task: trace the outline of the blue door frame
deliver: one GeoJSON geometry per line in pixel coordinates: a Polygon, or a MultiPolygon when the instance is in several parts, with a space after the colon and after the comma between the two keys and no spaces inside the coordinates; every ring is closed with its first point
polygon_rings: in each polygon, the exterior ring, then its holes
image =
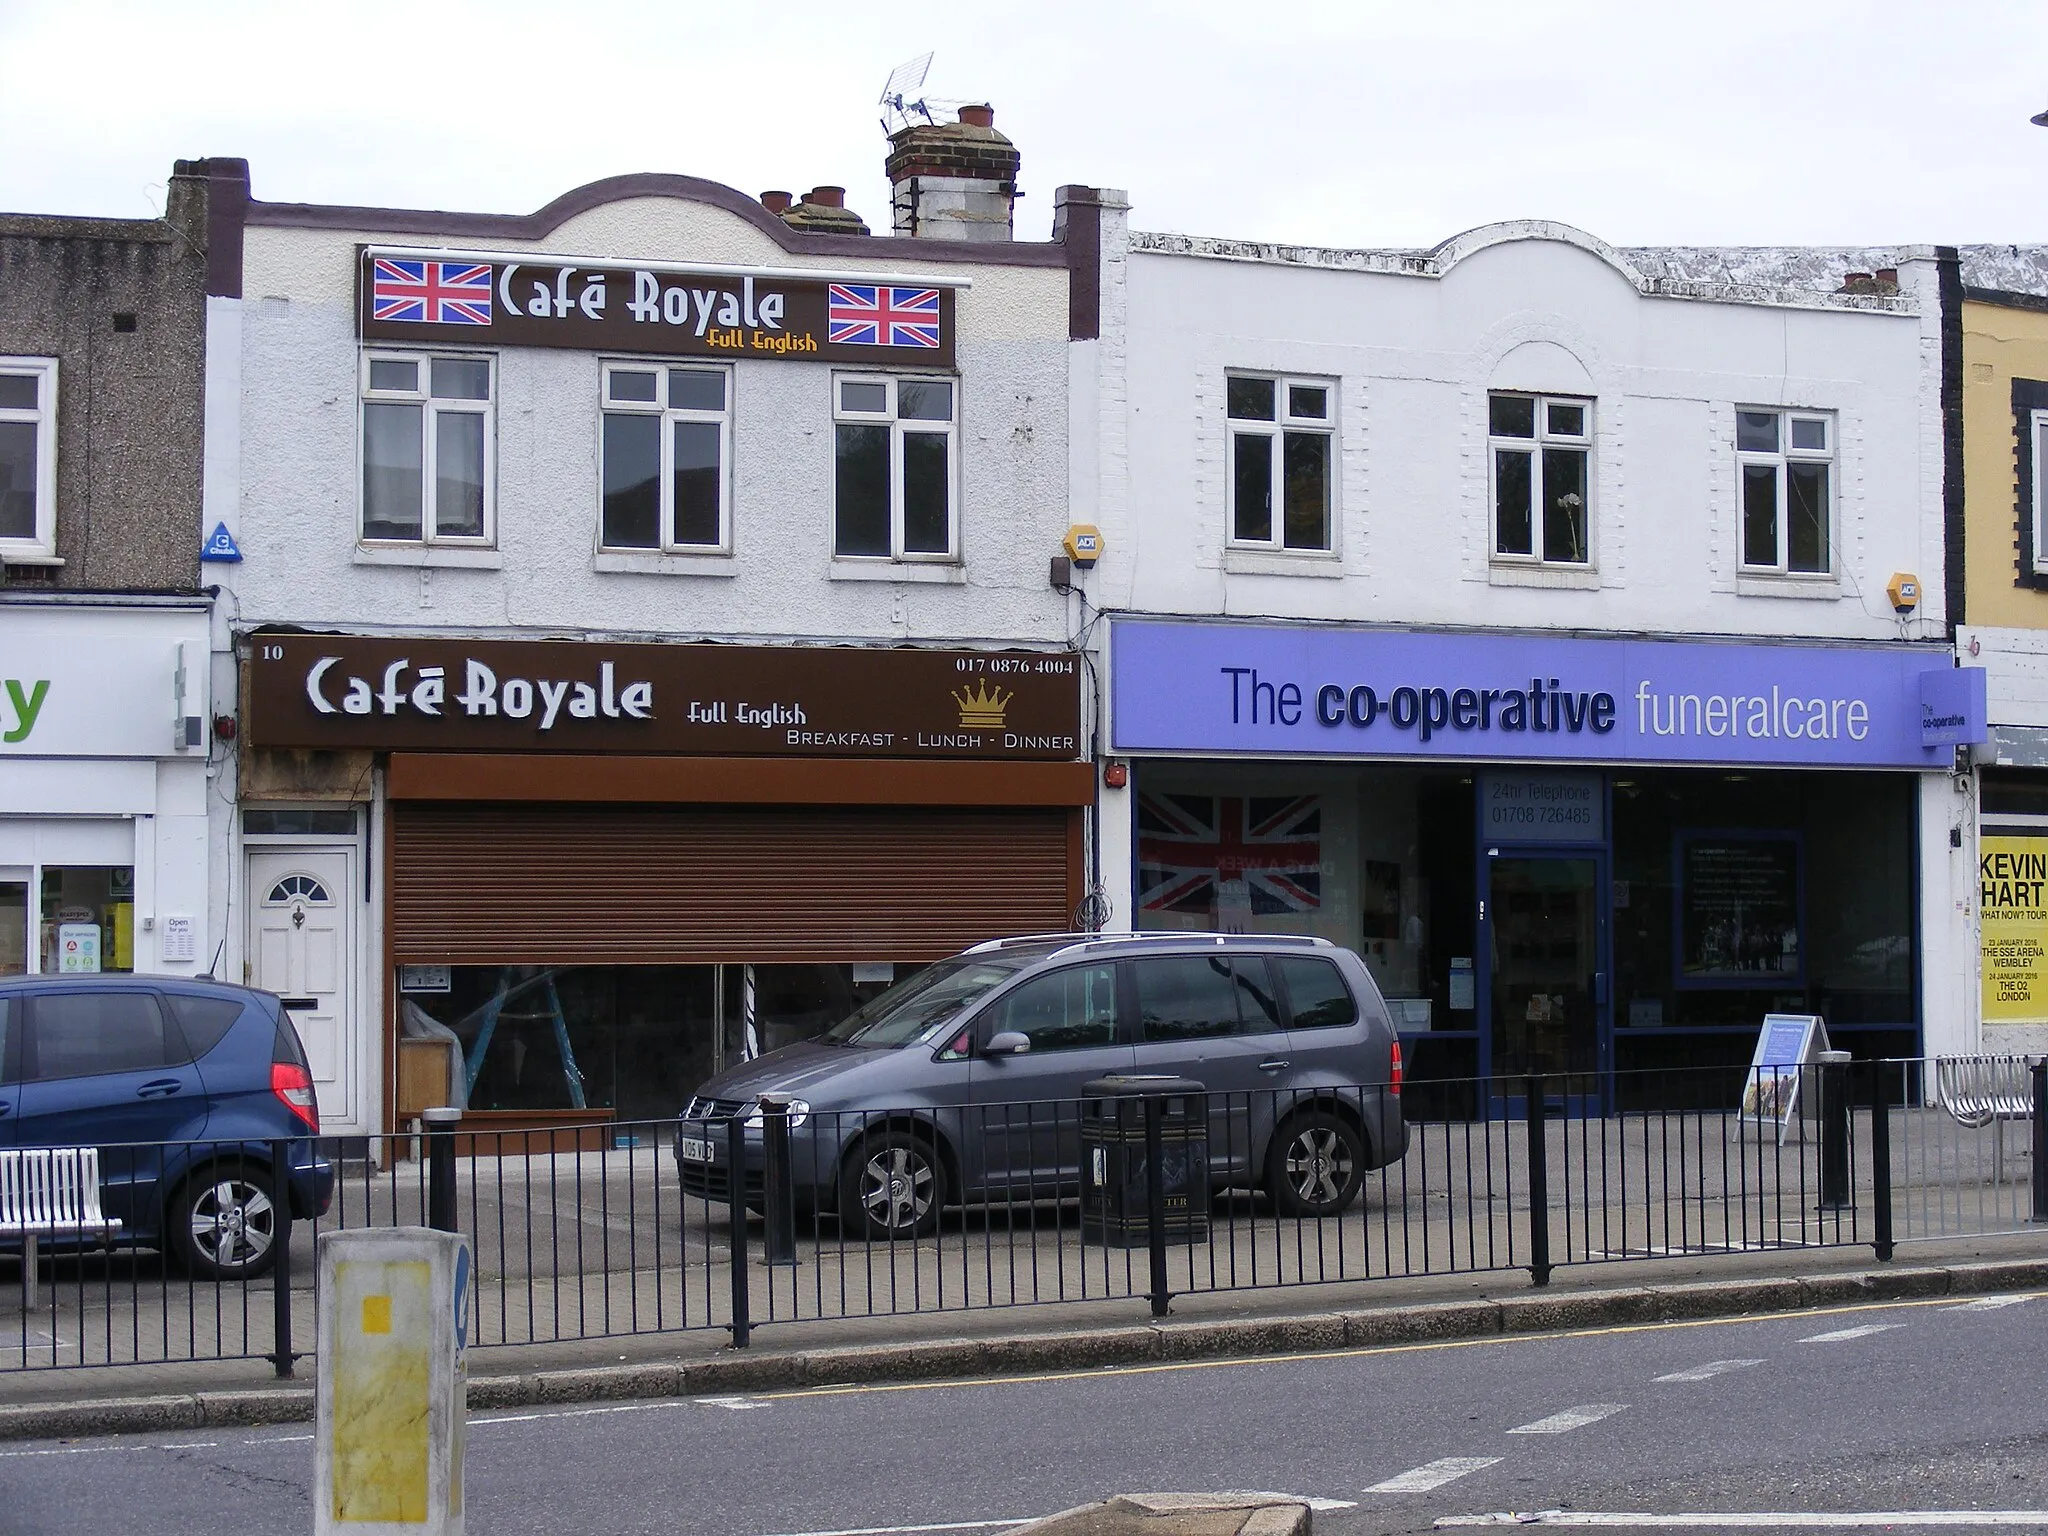
{"type": "Polygon", "coordinates": [[[1605,842],[1583,844],[1486,842],[1483,838],[1478,847],[1477,889],[1479,894],[1477,1005],[1480,1074],[1490,1083],[1489,1115],[1502,1118],[1523,1118],[1528,1110],[1523,1078],[1527,1065],[1496,1057],[1495,943],[1497,934],[1494,875],[1497,864],[1543,861],[1576,861],[1592,863],[1591,895],[1594,919],[1594,964],[1588,988],[1593,1036],[1591,1058],[1573,1070],[1587,1074],[1583,1079],[1557,1084],[1545,1094],[1547,1111],[1576,1116],[1603,1116],[1611,1111],[1613,1050],[1610,853],[1605,842]]]}

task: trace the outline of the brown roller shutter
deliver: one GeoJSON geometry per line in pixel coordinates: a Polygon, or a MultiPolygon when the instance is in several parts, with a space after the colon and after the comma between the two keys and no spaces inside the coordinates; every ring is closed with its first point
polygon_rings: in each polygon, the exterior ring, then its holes
{"type": "Polygon", "coordinates": [[[392,876],[388,911],[396,962],[470,964],[788,963],[934,959],[996,934],[1067,929],[1080,885],[1077,812],[1067,810],[799,809],[400,804],[392,805],[392,876]]]}

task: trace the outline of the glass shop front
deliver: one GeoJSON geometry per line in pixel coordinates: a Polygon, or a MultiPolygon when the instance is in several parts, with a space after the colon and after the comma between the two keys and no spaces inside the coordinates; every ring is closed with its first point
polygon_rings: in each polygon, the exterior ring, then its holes
{"type": "Polygon", "coordinates": [[[1912,695],[1911,670],[1939,653],[1839,648],[1520,639],[1503,665],[1493,637],[1131,621],[1116,631],[1113,741],[1133,760],[1129,804],[1134,927],[1313,934],[1359,952],[1379,984],[1404,1039],[1412,1112],[1424,1117],[1484,1114],[1482,1079],[1511,1102],[1529,1075],[1568,1079],[1574,1109],[1681,1108],[1729,1101],[1770,1012],[1821,1015],[1833,1044],[1863,1057],[1915,1054],[1921,1045],[1919,798],[1920,773],[1952,762],[1952,749],[1919,747],[1917,710],[1884,708],[1912,695]],[[1704,664],[1729,679],[1711,716],[1687,680],[1704,664]],[[1772,670],[1821,674],[1796,698],[1768,689],[1772,670]],[[1639,761],[1718,749],[1732,762],[1639,761]],[[1490,756],[1517,745],[1555,754],[1549,761],[1490,756]],[[1762,735],[1768,708],[1800,735],[1762,735]],[[1832,715],[1842,733],[1809,737],[1802,728],[1832,715]],[[1728,732],[1756,701],[1757,734],[1728,732]],[[1684,701],[1660,717],[1654,695],[1675,690],[1684,701]],[[1524,729],[1501,729],[1510,694],[1524,729]],[[1363,683],[1401,675],[1443,683],[1363,683]]]}

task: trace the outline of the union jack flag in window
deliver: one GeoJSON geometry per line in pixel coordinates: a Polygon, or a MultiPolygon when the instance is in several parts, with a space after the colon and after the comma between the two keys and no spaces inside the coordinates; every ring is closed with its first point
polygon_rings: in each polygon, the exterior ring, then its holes
{"type": "Polygon", "coordinates": [[[383,321],[490,326],[493,304],[492,268],[490,264],[378,258],[374,259],[372,277],[372,319],[383,321]]]}
{"type": "Polygon", "coordinates": [[[1216,915],[1219,904],[1219,882],[1238,879],[1246,884],[1253,916],[1316,911],[1321,905],[1320,797],[1276,797],[1219,797],[1140,793],[1138,808],[1139,901],[1142,910],[1216,915]]]}
{"type": "Polygon", "coordinates": [[[938,349],[941,344],[940,294],[938,290],[868,285],[831,284],[828,297],[828,341],[837,344],[938,349]]]}

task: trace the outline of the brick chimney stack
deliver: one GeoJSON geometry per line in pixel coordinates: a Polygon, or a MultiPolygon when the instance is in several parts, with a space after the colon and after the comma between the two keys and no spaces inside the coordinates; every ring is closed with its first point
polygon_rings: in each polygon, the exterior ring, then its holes
{"type": "Polygon", "coordinates": [[[814,188],[793,206],[775,210],[767,199],[777,194],[764,194],[763,203],[781,216],[792,228],[808,233],[868,235],[870,231],[864,221],[844,204],[845,188],[826,185],[814,188]]]}
{"type": "Polygon", "coordinates": [[[1010,241],[1013,237],[1013,214],[1020,155],[1009,139],[993,127],[993,110],[985,104],[961,107],[956,123],[914,123],[893,134],[885,167],[892,183],[892,221],[895,234],[928,239],[974,241],[1010,241]]]}

